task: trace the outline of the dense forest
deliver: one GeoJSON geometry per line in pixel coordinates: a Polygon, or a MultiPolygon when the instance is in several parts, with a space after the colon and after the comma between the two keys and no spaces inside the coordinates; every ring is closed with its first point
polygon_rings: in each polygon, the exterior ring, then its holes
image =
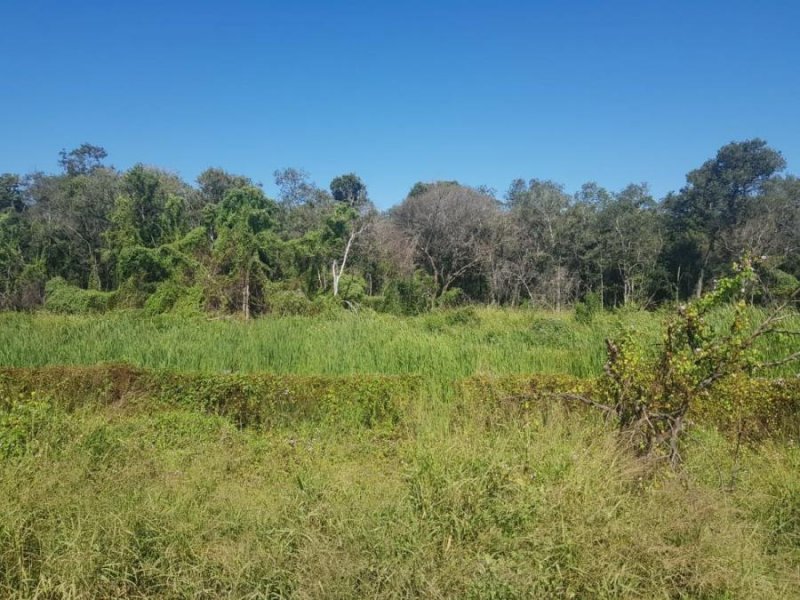
{"type": "Polygon", "coordinates": [[[617,192],[587,182],[572,196],[554,181],[517,179],[502,196],[485,187],[469,187],[453,181],[417,182],[402,202],[383,213],[375,209],[362,178],[352,173],[336,177],[326,189],[313,183],[304,171],[290,168],[274,172],[277,198],[268,198],[259,184],[244,176],[209,167],[191,185],[167,170],[139,164],[124,172],[106,164],[106,150],[88,143],[60,154],[61,173],[0,174],[0,305],[1,309],[89,312],[128,307],[157,312],[202,310],[245,315],[311,313],[335,305],[406,314],[462,303],[525,304],[557,310],[582,301],[610,307],[629,305],[648,307],[701,294],[743,254],[761,257],[758,271],[774,297],[796,288],[800,273],[800,179],[784,173],[786,165],[780,153],[760,139],[725,144],[714,157],[687,174],[685,187],[660,199],[653,198],[646,184],[632,184],[617,192]]]}

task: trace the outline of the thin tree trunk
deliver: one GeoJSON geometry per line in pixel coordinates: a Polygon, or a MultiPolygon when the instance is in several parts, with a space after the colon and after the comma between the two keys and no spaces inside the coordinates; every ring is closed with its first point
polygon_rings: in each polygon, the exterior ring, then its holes
{"type": "Polygon", "coordinates": [[[245,319],[249,321],[250,315],[250,269],[248,268],[245,272],[245,278],[242,297],[242,309],[245,319]]]}

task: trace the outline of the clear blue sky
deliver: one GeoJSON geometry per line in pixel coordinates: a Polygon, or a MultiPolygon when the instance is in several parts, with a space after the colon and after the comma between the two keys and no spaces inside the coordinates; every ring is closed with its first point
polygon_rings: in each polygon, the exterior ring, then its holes
{"type": "Polygon", "coordinates": [[[272,171],[287,166],[303,167],[323,186],[336,175],[354,170],[366,181],[373,199],[382,208],[398,202],[416,180],[455,179],[473,185],[486,184],[504,193],[513,177],[555,179],[572,192],[589,179],[615,190],[630,182],[648,181],[657,197],[682,185],[686,174],[729,141],[759,136],[784,153],[790,172],[800,173],[800,1],[699,1],[405,2],[129,1],[5,0],[0,6],[0,126],[0,171],[56,170],[57,151],[86,141],[107,147],[111,164],[124,169],[139,161],[168,168],[192,181],[206,166],[217,166],[253,177],[272,191],[272,171]]]}

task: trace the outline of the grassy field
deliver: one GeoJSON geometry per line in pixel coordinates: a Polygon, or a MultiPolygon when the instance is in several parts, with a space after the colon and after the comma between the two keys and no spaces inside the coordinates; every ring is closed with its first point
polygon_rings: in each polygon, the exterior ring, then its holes
{"type": "MultiPolygon", "coordinates": [[[[134,313],[92,317],[8,314],[0,315],[0,366],[39,366],[49,364],[95,364],[101,362],[124,362],[143,367],[212,372],[232,371],[338,375],[357,373],[401,374],[416,373],[430,378],[451,380],[477,373],[557,372],[585,376],[600,373],[604,359],[603,337],[620,326],[620,318],[607,317],[590,326],[577,324],[566,313],[562,315],[482,309],[439,313],[410,318],[342,312],[328,318],[310,317],[265,318],[253,321],[186,319],[169,315],[146,319],[134,313]]],[[[633,315],[641,329],[654,333],[658,322],[650,314],[633,315]]]]}
{"type": "Polygon", "coordinates": [[[7,413],[23,431],[0,467],[0,596],[7,598],[96,598],[101,597],[234,598],[532,598],[793,598],[800,588],[800,450],[793,444],[770,442],[743,451],[737,468],[732,467],[733,445],[712,430],[696,429],[688,447],[685,472],[680,475],[634,459],[599,418],[554,410],[524,419],[499,418],[477,403],[466,418],[441,408],[421,411],[413,419],[393,427],[354,427],[331,421],[322,426],[303,423],[267,430],[238,429],[225,419],[189,410],[120,405],[66,413],[46,404],[30,402],[7,413]]]}
{"type": "MultiPolygon", "coordinates": [[[[587,324],[576,323],[571,313],[550,313],[482,308],[435,313],[416,317],[398,317],[369,313],[357,314],[343,312],[327,317],[288,317],[259,319],[254,321],[191,319],[175,316],[145,317],[137,313],[118,313],[97,317],[7,313],[0,314],[0,366],[32,366],[121,362],[148,368],[209,372],[264,372],[313,375],[385,374],[419,374],[431,380],[450,381],[475,374],[560,373],[583,377],[600,375],[605,359],[604,338],[617,335],[623,328],[635,330],[636,335],[657,345],[663,314],[640,312],[606,313],[587,324]]],[[[800,347],[800,339],[777,340],[774,347],[765,347],[768,358],[800,347]]],[[[800,328],[800,317],[786,326],[800,328]]]]}
{"type": "Polygon", "coordinates": [[[575,323],[570,316],[494,310],[448,312],[406,319],[346,314],[331,319],[287,318],[251,322],[191,320],[119,314],[95,318],[0,314],[0,367],[125,362],[149,368],[204,372],[211,380],[228,371],[335,375],[417,373],[431,385],[412,392],[397,418],[370,420],[345,405],[320,418],[299,417],[240,427],[236,420],[199,409],[198,397],[182,406],[141,395],[68,403],[46,394],[0,397],[0,598],[800,598],[800,451],[796,440],[783,437],[743,445],[702,423],[692,428],[681,472],[636,458],[598,414],[555,405],[522,411],[479,397],[445,393],[449,382],[471,375],[547,372],[587,377],[598,374],[603,364],[603,337],[629,325],[656,344],[659,316],[641,313],[603,315],[590,325],[575,323]]]}

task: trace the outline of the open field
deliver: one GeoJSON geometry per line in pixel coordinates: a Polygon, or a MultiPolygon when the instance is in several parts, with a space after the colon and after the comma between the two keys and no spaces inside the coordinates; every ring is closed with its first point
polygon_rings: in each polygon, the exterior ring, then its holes
{"type": "Polygon", "coordinates": [[[796,426],[741,446],[725,427],[699,421],[687,441],[680,472],[636,458],[599,414],[537,396],[516,401],[528,378],[539,386],[588,384],[603,369],[603,338],[628,325],[657,342],[659,316],[645,313],[606,314],[585,325],[565,315],[483,309],[454,311],[401,319],[371,314],[236,321],[186,320],[121,313],[96,318],[0,314],[0,596],[12,598],[417,598],[800,598],[800,458],[796,426]],[[93,365],[114,361],[146,368],[93,365]]]}

